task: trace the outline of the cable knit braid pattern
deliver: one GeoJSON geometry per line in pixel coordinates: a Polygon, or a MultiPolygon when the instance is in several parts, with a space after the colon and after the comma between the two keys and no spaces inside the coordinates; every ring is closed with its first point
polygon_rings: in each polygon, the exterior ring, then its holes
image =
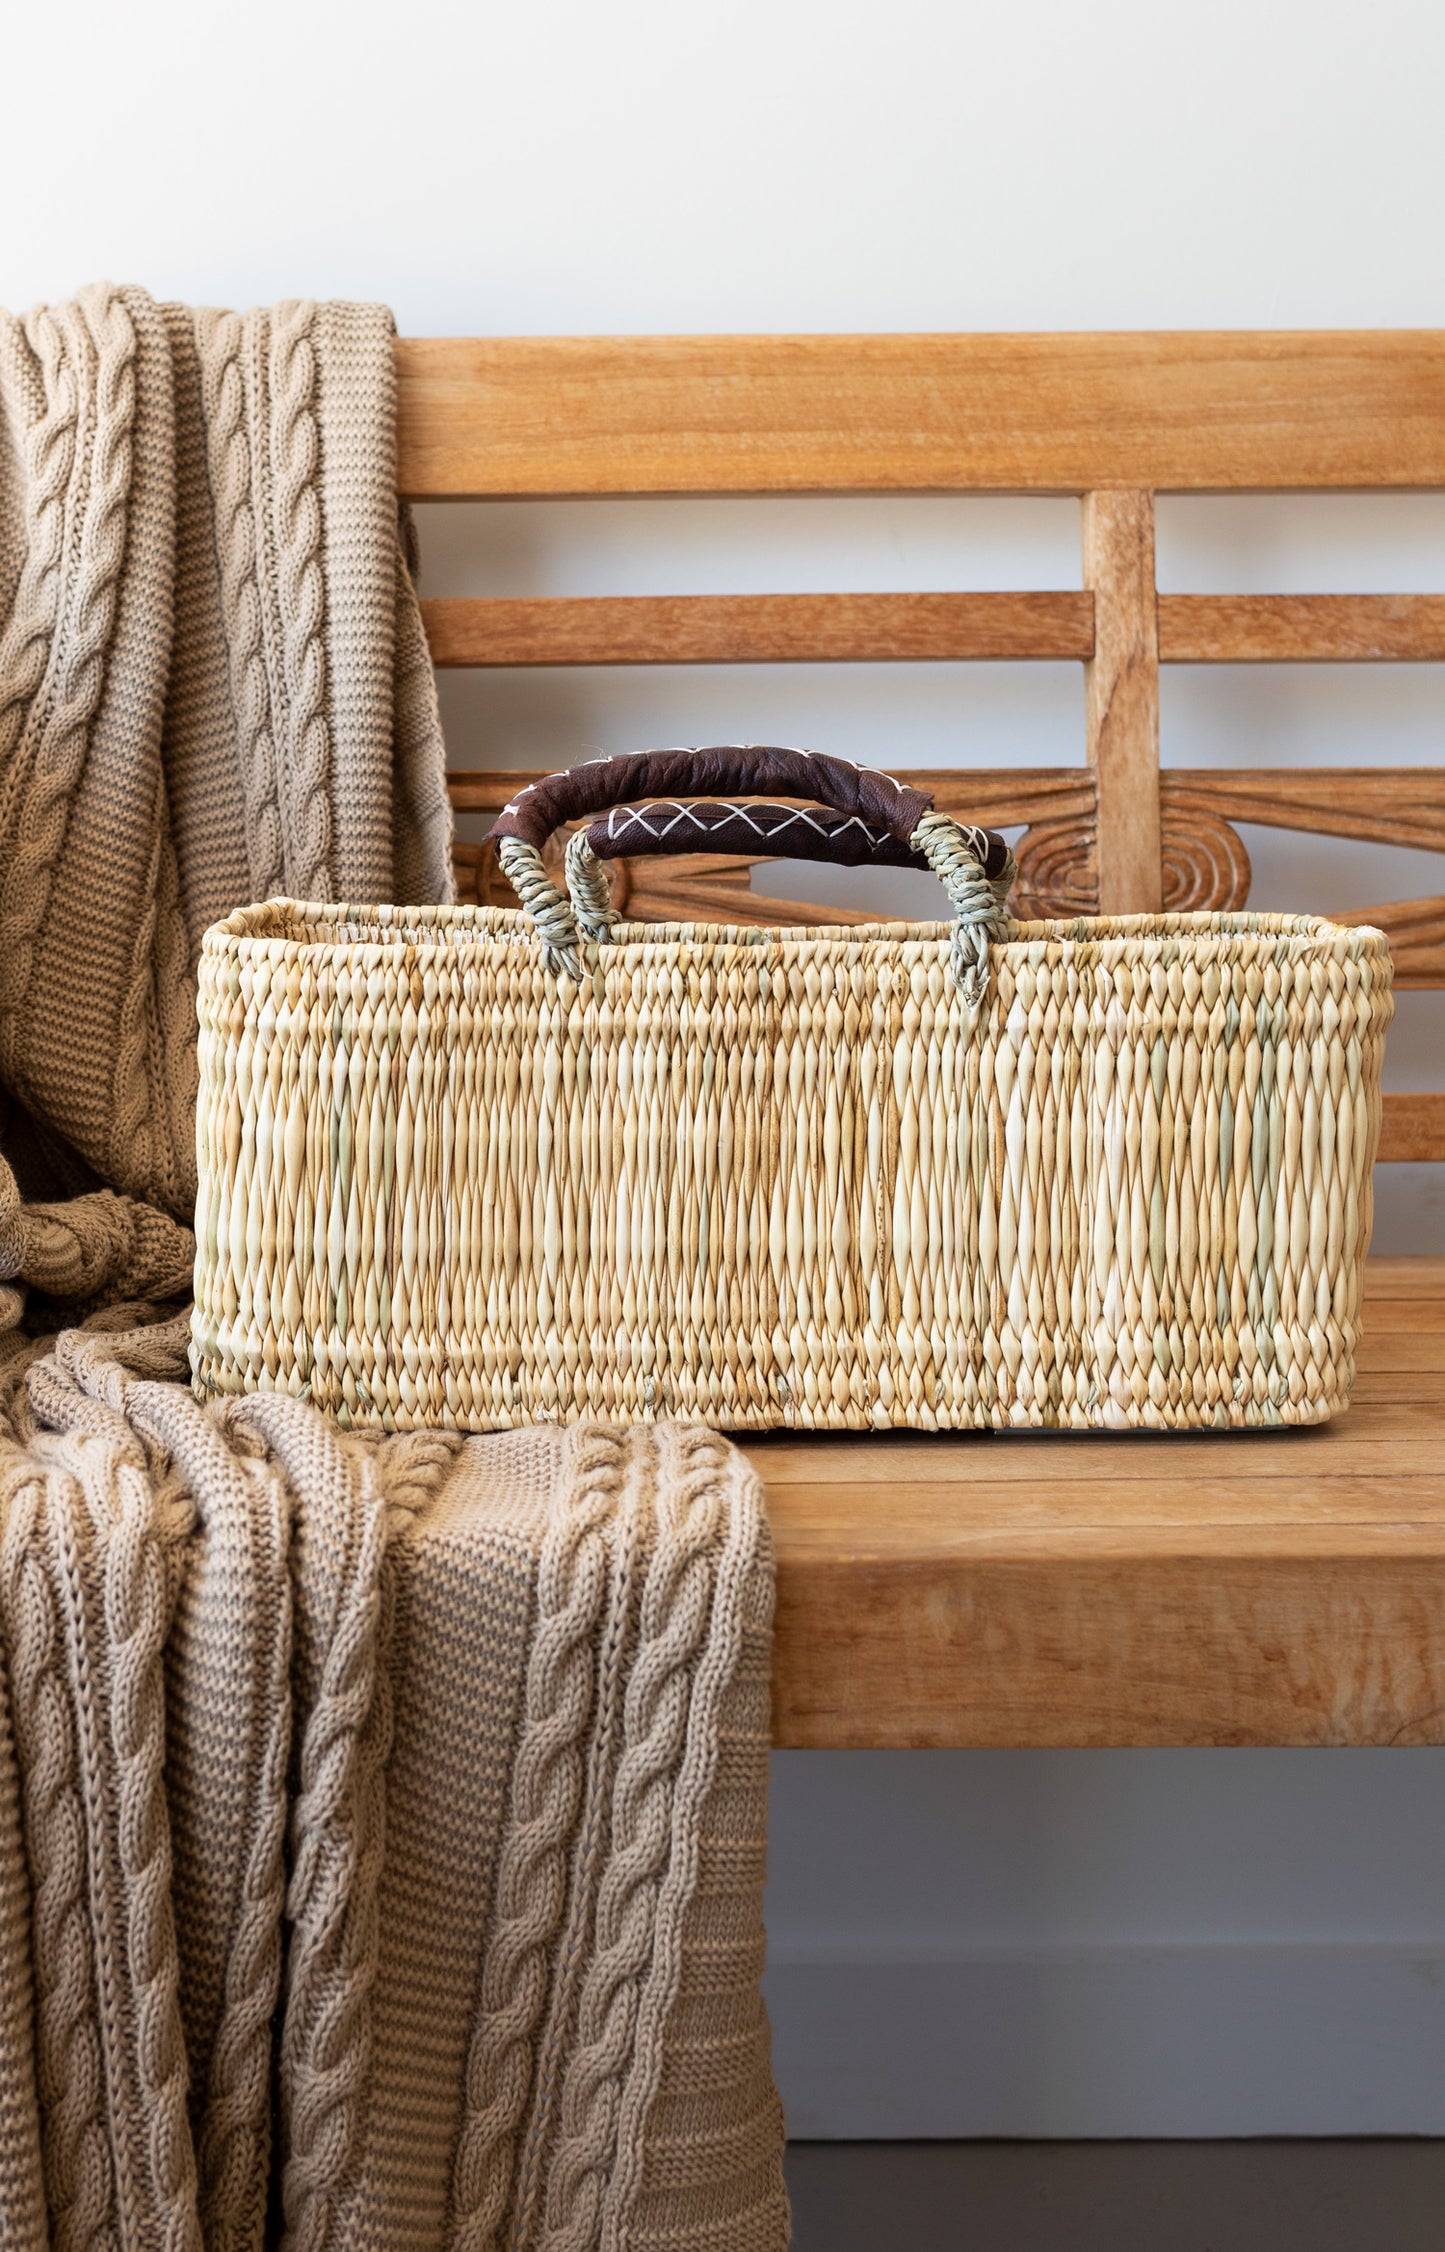
{"type": "MultiPolygon", "coordinates": [[[[253,449],[242,353],[248,325],[236,313],[200,311],[195,318],[222,597],[234,709],[235,740],[244,795],[252,890],[259,899],[285,889],[285,863],[270,672],[263,646],[261,571],[253,478],[253,449]]],[[[249,326],[258,328],[267,316],[254,313],[249,326]]]]}
{"type": "MultiPolygon", "coordinates": [[[[58,609],[44,694],[30,702],[27,727],[12,752],[14,781],[7,793],[6,868],[0,887],[0,925],[6,942],[0,956],[0,1072],[24,1094],[21,1010],[30,993],[36,947],[50,905],[55,867],[86,758],[87,730],[99,703],[126,539],[136,397],[134,329],[125,307],[111,291],[93,287],[74,305],[32,314],[26,332],[41,364],[55,370],[74,442],[62,458],[69,473],[63,487],[50,475],[35,496],[37,513],[67,518],[74,566],[67,580],[56,557],[58,609]]],[[[41,608],[26,639],[38,651],[45,609],[41,608]]],[[[48,526],[40,541],[48,559],[52,542],[48,526]]]]}
{"type": "MultiPolygon", "coordinates": [[[[606,1865],[611,1805],[621,1740],[628,1653],[636,1645],[639,1597],[656,1521],[653,1448],[632,1446],[623,1455],[621,1488],[613,1521],[608,1599],[596,1639],[594,1715],[571,1862],[568,1900],[545,2027],[538,2043],[534,2093],[526,2133],[518,2151],[513,2194],[513,2241],[530,2244],[537,2230],[558,2125],[557,2114],[569,2045],[575,2038],[578,2001],[596,1915],[597,1890],[606,1865]]],[[[571,1513],[565,1500],[558,1516],[571,1513]]]]}
{"type": "Polygon", "coordinates": [[[304,1403],[273,1394],[204,1407],[183,1388],[184,1318],[124,1331],[76,1329],[25,1369],[0,1426],[0,1613],[28,1912],[6,1958],[7,1995],[32,1998],[34,2074],[29,2094],[0,2010],[0,2211],[44,2210],[56,2246],[138,2243],[258,2252],[267,2240],[268,2182],[279,2177],[286,2246],[366,2252],[412,2247],[783,2249],[782,2131],[759,1996],[771,1574],[756,1478],[724,1440],[680,1426],[366,1438],[342,1434],[304,1403]]]}
{"type": "Polygon", "coordinates": [[[297,302],[246,314],[159,308],[141,290],[96,283],[72,302],[0,319],[0,587],[14,590],[0,633],[0,1082],[105,1185],[188,1221],[194,1203],[195,961],[204,927],[249,900],[277,893],[316,898],[445,900],[453,896],[445,759],[415,593],[397,540],[392,325],[383,309],[297,302]]]}
{"type": "Polygon", "coordinates": [[[86,1871],[83,1810],[73,1714],[65,1672],[64,1631],[50,1565],[45,1475],[16,1454],[0,1473],[3,1530],[0,1534],[0,1600],[11,1679],[14,1737],[21,1772],[23,1823],[31,1902],[31,1953],[34,1969],[39,2125],[43,2132],[46,2205],[55,2241],[86,2245],[100,2241],[114,2212],[114,2163],[100,2120],[102,2088],[99,2002],[84,1897],[86,1871]]]}
{"type": "Polygon", "coordinates": [[[46,2252],[49,2245],[35,2060],[36,2029],[30,1907],[8,1663],[0,1647],[0,1957],[5,1973],[0,1979],[0,2191],[3,2195],[7,2242],[15,2252],[46,2252]]]}
{"type": "MultiPolygon", "coordinates": [[[[771,1737],[770,1660],[773,1607],[772,1555],[760,1479],[716,1433],[674,1424],[661,1427],[659,1550],[710,1537],[713,1572],[711,1609],[691,1669],[684,1746],[673,1789],[667,1866],[659,1889],[650,1965],[640,1993],[631,2069],[620,2091],[616,2163],[603,2206],[601,2243],[614,2252],[634,2241],[681,2249],[695,2239],[753,2245],[787,2244],[791,2223],[782,2173],[783,2114],[771,2072],[769,2030],[761,1999],[767,1776],[771,1737]],[[689,2099],[688,2082],[704,2090],[704,2104],[689,2099]]],[[[666,1580],[647,1591],[661,1612],[673,1599],[666,1580]]]]}
{"type": "Polygon", "coordinates": [[[276,1399],[251,1410],[256,1428],[268,1428],[288,1475],[294,1511],[295,1677],[298,1698],[299,1772],[291,1819],[291,1871],[286,1911],[291,1930],[280,2063],[285,2152],[283,2195],[288,2247],[314,2252],[331,2241],[331,2219],[353,2155],[371,2042],[370,1998],[377,1953],[377,1888],[385,1842],[385,1770],[391,1736],[391,1681],[387,1666],[392,1587],[384,1567],[388,1516],[374,1458],[313,1415],[287,1416],[288,1401],[276,1399]]]}
{"type": "Polygon", "coordinates": [[[321,513],[316,481],[320,447],[313,406],[317,366],[309,335],[317,312],[313,303],[300,301],[279,306],[270,326],[268,380],[273,402],[271,445],[271,511],[276,559],[276,587],[286,681],[287,754],[284,767],[290,781],[282,804],[287,833],[288,882],[293,895],[308,899],[334,898],[330,801],[331,759],[326,707],[325,600],[321,558],[321,513]]]}
{"type": "MultiPolygon", "coordinates": [[[[725,1442],[698,1428],[659,1429],[658,1526],[643,1588],[639,1643],[627,1681],[622,1756],[613,1798],[611,1857],[600,1887],[594,1945],[582,1991],[577,2040],[563,2092],[561,2134],[549,2180],[543,2245],[551,2252],[582,2252],[625,2245],[645,2149],[645,2128],[662,2072],[664,2031],[679,1989],[682,1917],[695,1889],[697,1825],[716,1761],[718,1704],[740,1661],[744,1583],[762,1528],[757,1481],[725,1442]]],[[[761,2219],[782,2236],[761,2240],[786,2242],[786,2201],[761,2219]]]]}
{"type": "MultiPolygon", "coordinates": [[[[594,1699],[594,1640],[609,1586],[607,1530],[622,1487],[623,1439],[619,1433],[582,1426],[568,1439],[569,1475],[542,1549],[538,1577],[538,1617],[530,1652],[522,1733],[514,1765],[511,1821],[498,1878],[495,1917],[482,1976],[479,2019],[468,2062],[465,2122],[458,2146],[453,2187],[453,2244],[459,2252],[492,2252],[509,2201],[515,2140],[534,2081],[534,2032],[542,2014],[567,1892],[568,1861],[583,1784],[582,1744],[594,1699]]],[[[605,1640],[615,1667],[617,1626],[605,1640]]]]}
{"type": "Polygon", "coordinates": [[[34,755],[16,756],[17,745],[30,717],[31,702],[46,676],[60,610],[68,492],[75,459],[80,406],[78,383],[65,351],[65,331],[57,319],[39,311],[25,327],[8,314],[0,314],[0,395],[24,465],[24,490],[6,499],[7,544],[19,548],[21,566],[12,610],[0,639],[0,846],[8,854],[14,843],[18,811],[34,755]]]}
{"type": "Polygon", "coordinates": [[[205,1496],[206,1539],[197,1543],[178,1597],[168,1655],[168,1697],[191,1724],[172,1728],[170,1751],[176,1906],[186,2044],[193,2061],[192,2112],[199,2117],[200,2218],[208,2252],[242,2252],[259,2241],[265,2214],[270,2148],[271,2029],[280,1983],[287,1770],[291,1744],[291,1603],[287,1566],[290,1524],[288,1496],[260,1441],[230,1416],[209,1420],[176,1384],[136,1383],[129,1396],[136,1423],[175,1464],[191,1493],[205,1496]]]}
{"type": "Polygon", "coordinates": [[[157,306],[139,289],[100,285],[0,328],[0,1028],[0,2237],[27,2252],[643,2252],[783,2252],[782,2131],[760,1994],[772,1568],[757,1482],[741,1456],[707,1431],[546,1427],[485,1438],[345,1434],[308,1402],[272,1394],[203,1405],[185,1384],[194,1199],[195,965],[204,926],[262,892],[439,902],[451,897],[449,805],[408,520],[396,508],[394,332],[384,309],[296,302],[245,314],[157,306]]]}

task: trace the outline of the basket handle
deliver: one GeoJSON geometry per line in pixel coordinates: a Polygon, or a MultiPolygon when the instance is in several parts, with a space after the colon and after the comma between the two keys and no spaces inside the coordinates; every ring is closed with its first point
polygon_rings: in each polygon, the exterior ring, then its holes
{"type": "Polygon", "coordinates": [[[504,808],[491,833],[499,839],[514,837],[540,850],[554,831],[566,823],[645,797],[680,795],[696,798],[783,795],[816,799],[839,812],[858,815],[906,842],[933,801],[930,795],[898,783],[892,777],[839,758],[795,748],[761,745],[669,749],[595,760],[542,778],[526,787],[504,808]]]}
{"type": "Polygon", "coordinates": [[[773,746],[717,746],[595,761],[528,785],[504,810],[493,829],[500,862],[542,942],[551,966],[580,982],[579,928],[589,938],[604,941],[617,921],[600,861],[606,857],[672,850],[756,851],[759,833],[789,855],[931,867],[943,883],[957,914],[953,945],[954,972],[969,1004],[977,1004],[986,980],[989,939],[1002,933],[1014,863],[1005,841],[988,831],[966,828],[932,810],[931,798],[880,773],[819,754],[773,746]],[[823,798],[829,810],[710,803],[686,808],[673,799],[664,810],[620,804],[637,793],[669,788],[698,796],[710,787],[747,792],[780,789],[823,798]],[[545,872],[540,849],[559,823],[611,808],[611,818],[572,838],[567,855],[568,899],[545,872]]]}

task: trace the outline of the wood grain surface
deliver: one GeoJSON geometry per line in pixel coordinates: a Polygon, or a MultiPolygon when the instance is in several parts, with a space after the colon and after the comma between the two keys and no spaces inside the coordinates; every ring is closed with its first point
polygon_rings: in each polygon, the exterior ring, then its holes
{"type": "Polygon", "coordinates": [[[1388,1744],[1445,1743],[1445,1259],[1372,1261],[1360,1374],[1349,1414],[1316,1432],[1208,1436],[809,1437],[779,1434],[746,1443],[766,1489],[778,1561],[778,1619],[774,1671],[775,1741],[791,1746],[1388,1744]]]}
{"type": "MultiPolygon", "coordinates": [[[[574,597],[433,597],[421,605],[433,662],[446,668],[778,662],[1020,660],[1087,661],[1094,653],[1094,596],[1086,589],[1053,591],[574,597]]],[[[1162,664],[1405,661],[1445,661],[1445,596],[1158,595],[1158,661],[1162,664]]]]}
{"type": "Polygon", "coordinates": [[[1176,491],[1445,487],[1445,330],[1392,331],[469,339],[405,339],[397,342],[399,487],[408,498],[863,491],[1083,492],[1108,487],[1176,491]]]}
{"type": "Polygon", "coordinates": [[[1445,595],[1411,595],[1160,595],[1158,604],[1160,661],[1166,663],[1445,661],[1445,595]]]}
{"type": "Polygon", "coordinates": [[[1386,1092],[1383,1098],[1383,1118],[1378,1160],[1382,1162],[1445,1162],[1445,1092],[1386,1092]]]}
{"type": "Polygon", "coordinates": [[[1097,780],[1096,860],[1098,912],[1107,915],[1159,913],[1163,904],[1163,864],[1159,784],[1159,700],[1153,495],[1141,492],[1090,492],[1083,510],[1083,576],[1095,599],[1095,646],[1085,670],[1086,755],[1097,780]]]}
{"type": "Polygon", "coordinates": [[[551,598],[437,598],[423,602],[423,616],[434,663],[440,667],[527,667],[549,665],[636,665],[1088,658],[1094,643],[1092,595],[1077,592],[852,594],[551,598]]]}
{"type": "Polygon", "coordinates": [[[1165,770],[1161,785],[1166,803],[1183,812],[1195,804],[1239,822],[1445,852],[1445,767],[1380,767],[1317,769],[1286,768],[1165,770]]]}

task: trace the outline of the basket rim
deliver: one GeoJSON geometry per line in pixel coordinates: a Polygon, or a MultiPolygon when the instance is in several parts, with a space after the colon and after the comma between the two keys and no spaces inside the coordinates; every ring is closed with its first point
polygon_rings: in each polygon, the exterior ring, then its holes
{"type": "MultiPolygon", "coordinates": [[[[542,952],[520,909],[462,904],[425,906],[310,902],[278,897],[244,907],[206,929],[201,954],[275,961],[293,958],[372,956],[404,949],[412,956],[454,962],[469,939],[524,944],[542,952]]],[[[1128,951],[1162,949],[1184,939],[1206,954],[1269,941],[1268,952],[1318,950],[1354,958],[1389,951],[1385,934],[1374,925],[1344,923],[1321,915],[1243,909],[1150,915],[1010,921],[1007,936],[994,942],[994,959],[1020,960],[1055,944],[1106,958],[1128,951]]],[[[753,959],[761,952],[788,960],[804,954],[835,959],[875,946],[947,952],[953,921],[881,920],[853,925],[762,925],[703,922],[621,922],[605,945],[585,943],[583,953],[626,960],[707,949],[753,959]]]]}

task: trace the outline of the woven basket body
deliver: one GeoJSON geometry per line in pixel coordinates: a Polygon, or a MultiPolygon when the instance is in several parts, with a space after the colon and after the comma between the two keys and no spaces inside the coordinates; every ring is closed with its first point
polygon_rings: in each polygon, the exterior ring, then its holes
{"type": "Polygon", "coordinates": [[[201,958],[198,1252],[192,1366],[203,1394],[275,1389],[308,1396],[353,1425],[501,1428],[540,1420],[697,1418],[724,1428],[1186,1427],[1316,1423],[1345,1406],[1353,1373],[1390,990],[1389,953],[1380,933],[1266,913],[1021,925],[993,953],[988,997],[973,1016],[949,975],[949,925],[883,924],[820,933],[632,923],[582,952],[583,984],[549,970],[521,914],[499,909],[319,909],[273,901],[212,929],[201,958]]]}

